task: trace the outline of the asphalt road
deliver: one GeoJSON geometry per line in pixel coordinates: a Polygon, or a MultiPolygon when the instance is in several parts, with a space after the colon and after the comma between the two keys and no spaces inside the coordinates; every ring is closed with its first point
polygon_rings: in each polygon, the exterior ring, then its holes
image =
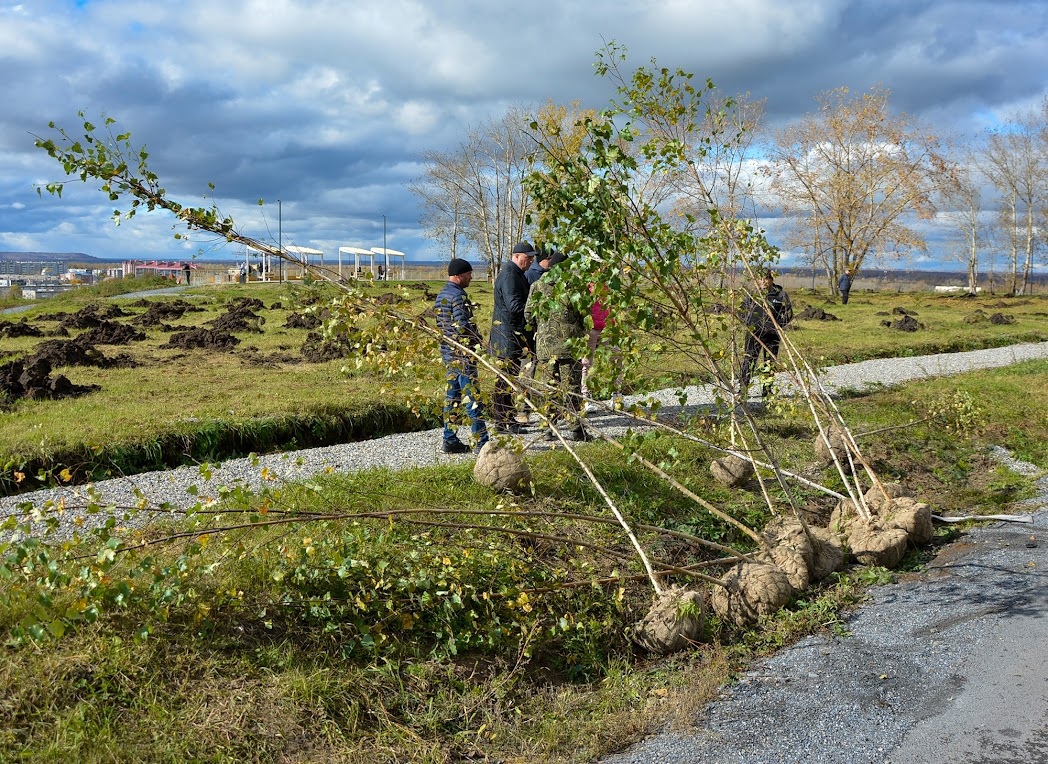
{"type": "MultiPolygon", "coordinates": [[[[691,730],[656,735],[606,763],[719,764],[793,762],[809,764],[875,762],[879,764],[1048,764],[1048,477],[1040,477],[1038,497],[1015,507],[1015,511],[1033,514],[1033,525],[998,523],[973,529],[943,548],[921,573],[904,575],[894,584],[874,587],[867,602],[849,619],[846,636],[811,636],[754,667],[705,708],[691,730]]],[[[1014,469],[1042,475],[1034,466],[1011,462],[1014,469]]]]}

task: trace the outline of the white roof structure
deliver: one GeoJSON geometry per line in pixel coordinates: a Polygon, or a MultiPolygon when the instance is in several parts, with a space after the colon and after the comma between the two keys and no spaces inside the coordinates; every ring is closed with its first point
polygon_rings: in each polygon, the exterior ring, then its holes
{"type": "Polygon", "coordinates": [[[362,272],[360,264],[362,258],[366,259],[367,268],[374,276],[375,268],[374,258],[375,254],[371,250],[350,246],[339,247],[339,263],[338,268],[339,276],[342,277],[342,254],[345,253],[354,255],[354,264],[351,273],[352,278],[362,272]]]}
{"type": "Polygon", "coordinates": [[[373,247],[370,251],[383,257],[385,262],[385,277],[388,279],[393,275],[390,267],[390,260],[399,260],[399,267],[400,279],[405,279],[406,254],[400,251],[386,248],[377,247],[373,247]]]}

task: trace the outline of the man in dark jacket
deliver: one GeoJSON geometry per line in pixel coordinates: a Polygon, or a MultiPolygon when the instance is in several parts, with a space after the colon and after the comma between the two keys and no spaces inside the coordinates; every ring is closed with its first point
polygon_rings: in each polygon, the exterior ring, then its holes
{"type": "MultiPolygon", "coordinates": [[[[471,448],[459,439],[453,421],[453,410],[463,403],[471,421],[471,438],[478,452],[489,439],[478,394],[478,375],[475,359],[455,344],[446,341],[441,343],[441,355],[446,367],[446,397],[443,412],[444,423],[442,449],[443,453],[467,453],[471,448]]],[[[448,281],[436,298],[434,307],[438,326],[445,338],[476,351],[483,341],[473,316],[473,307],[465,292],[472,279],[472,265],[464,259],[453,258],[448,265],[448,281]]]]}
{"type": "Polygon", "coordinates": [[[842,304],[848,304],[849,296],[852,286],[852,273],[851,269],[845,269],[844,273],[840,276],[838,283],[842,304]]]}
{"type": "MultiPolygon", "coordinates": [[[[524,312],[530,289],[525,273],[538,253],[530,243],[523,241],[514,246],[510,259],[502,265],[494,285],[494,304],[492,326],[489,339],[491,353],[502,361],[502,371],[506,377],[515,377],[520,371],[521,358],[526,350],[531,350],[529,336],[525,323],[524,312]]],[[[497,430],[519,435],[525,429],[515,421],[515,410],[510,383],[500,376],[495,381],[493,396],[493,418],[497,430]]]]}
{"type": "MultiPolygon", "coordinates": [[[[758,274],[758,291],[747,296],[742,305],[743,320],[747,329],[744,356],[740,373],[740,393],[745,394],[748,389],[752,375],[762,350],[774,361],[777,357],[780,345],[780,331],[789,324],[793,317],[793,309],[789,296],[781,286],[774,283],[774,278],[771,270],[761,270],[758,274]]],[[[768,385],[763,385],[761,394],[765,396],[770,392],[768,385]]]]}
{"type": "Polygon", "coordinates": [[[554,253],[554,249],[544,246],[540,246],[534,261],[524,274],[530,286],[534,285],[541,277],[547,273],[550,267],[550,259],[554,253]]]}

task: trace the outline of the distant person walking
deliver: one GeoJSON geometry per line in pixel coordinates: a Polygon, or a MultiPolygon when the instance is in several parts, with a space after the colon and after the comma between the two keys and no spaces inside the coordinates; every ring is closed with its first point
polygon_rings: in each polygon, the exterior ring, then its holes
{"type": "Polygon", "coordinates": [[[848,302],[853,280],[851,269],[845,269],[845,270],[838,280],[838,287],[840,292],[842,304],[847,304],[848,302]]]}
{"type": "MultiPolygon", "coordinates": [[[[548,277],[535,283],[526,306],[525,319],[536,326],[535,356],[536,360],[536,376],[557,389],[552,401],[553,407],[549,414],[550,422],[559,419],[571,428],[571,438],[576,441],[586,441],[590,438],[584,429],[581,417],[581,393],[582,363],[575,355],[578,351],[575,341],[586,337],[584,314],[572,303],[569,295],[564,295],[554,301],[552,297],[555,285],[548,277]]],[[[556,251],[550,259],[550,269],[566,268],[567,255],[556,251]]],[[[550,429],[545,437],[550,440],[557,437],[550,429]]]]}
{"type": "MultiPolygon", "coordinates": [[[[494,306],[489,343],[492,354],[501,360],[503,374],[507,377],[514,377],[519,374],[521,359],[526,351],[532,350],[524,315],[530,289],[525,273],[538,253],[529,242],[523,241],[514,246],[509,260],[504,263],[496,278],[494,286],[494,306]]],[[[497,430],[513,434],[521,434],[526,428],[515,421],[515,410],[512,391],[508,381],[501,376],[495,380],[493,396],[493,418],[497,430]]]]}
{"type": "MultiPolygon", "coordinates": [[[[459,440],[454,423],[454,409],[463,405],[471,421],[471,439],[478,454],[488,439],[478,387],[478,374],[475,359],[463,350],[448,342],[441,342],[441,353],[446,369],[446,396],[443,411],[443,423],[442,452],[454,454],[468,452],[471,447],[459,440]]],[[[473,316],[473,306],[466,294],[466,289],[472,281],[473,266],[465,259],[453,258],[448,265],[448,280],[435,301],[437,324],[444,337],[472,349],[478,349],[483,341],[473,316]]]]}
{"type": "MultiPolygon", "coordinates": [[[[740,308],[747,331],[743,360],[740,373],[740,395],[747,393],[754,370],[763,351],[773,361],[777,359],[781,340],[780,333],[793,319],[793,309],[789,296],[781,286],[774,283],[772,271],[763,269],[757,273],[757,290],[747,296],[740,308]]],[[[762,397],[770,394],[770,387],[765,383],[762,387],[762,397]]]]}

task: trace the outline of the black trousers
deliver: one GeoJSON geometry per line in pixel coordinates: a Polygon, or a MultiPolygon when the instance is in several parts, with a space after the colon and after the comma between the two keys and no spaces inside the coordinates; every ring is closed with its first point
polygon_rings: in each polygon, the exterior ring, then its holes
{"type": "Polygon", "coordinates": [[[780,348],[780,336],[776,331],[768,334],[755,335],[751,333],[747,335],[744,352],[744,356],[740,373],[740,385],[743,390],[747,389],[750,383],[753,372],[757,365],[762,351],[766,352],[772,360],[776,359],[780,348]]]}
{"type": "MultiPolygon", "coordinates": [[[[493,420],[496,426],[505,428],[514,422],[516,413],[512,390],[508,382],[500,376],[495,379],[493,391],[492,406],[493,420]]],[[[500,359],[500,365],[505,377],[515,377],[519,374],[521,365],[521,356],[514,358],[508,358],[500,359]]]]}

